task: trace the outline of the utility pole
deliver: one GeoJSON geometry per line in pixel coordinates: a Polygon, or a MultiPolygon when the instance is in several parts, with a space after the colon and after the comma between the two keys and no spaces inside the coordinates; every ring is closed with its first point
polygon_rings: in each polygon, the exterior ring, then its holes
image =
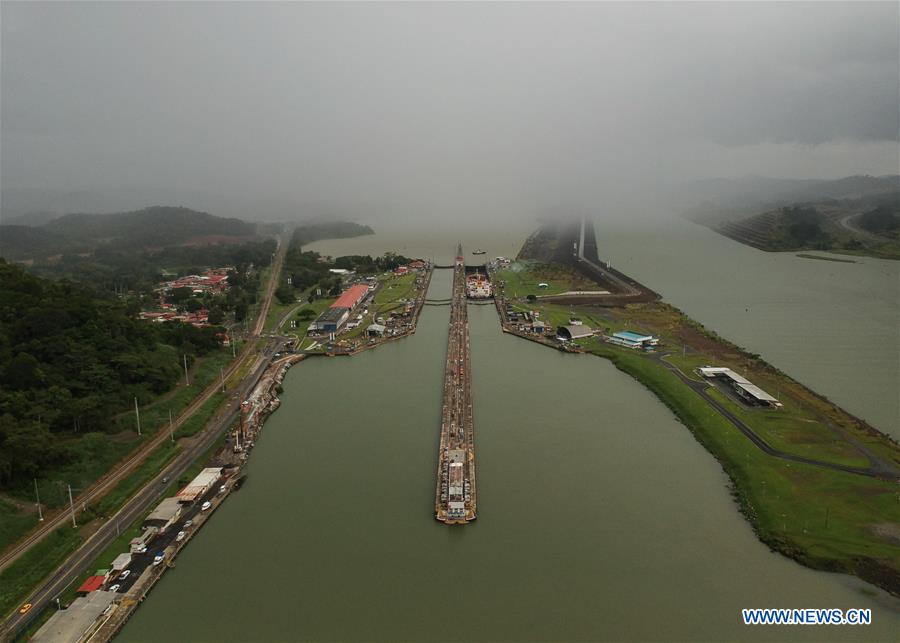
{"type": "Polygon", "coordinates": [[[220,373],[222,386],[222,390],[223,394],[226,390],[226,387],[224,377],[224,372],[222,367],[220,367],[220,373]]]}
{"type": "Polygon", "coordinates": [[[234,358],[236,357],[235,346],[235,342],[236,340],[233,336],[230,341],[230,343],[232,351],[232,357],[234,358]]]}
{"type": "Polygon", "coordinates": [[[43,521],[41,506],[39,495],[37,481],[35,477],[34,481],[35,491],[36,495],[37,507],[39,514],[39,521],[43,521]]]}
{"type": "Polygon", "coordinates": [[[136,419],[137,433],[141,437],[141,430],[139,412],[138,400],[135,395],[134,402],[136,419]]]}
{"type": "Polygon", "coordinates": [[[170,439],[173,444],[174,442],[174,431],[172,413],[170,408],[169,412],[169,417],[170,439]]]}
{"type": "Polygon", "coordinates": [[[71,485],[68,485],[68,493],[70,502],[70,506],[71,516],[73,524],[73,528],[77,528],[77,525],[75,517],[74,506],[72,496],[71,485]]]}
{"type": "Polygon", "coordinates": [[[186,358],[186,354],[183,354],[183,360],[185,375],[186,386],[190,386],[190,382],[188,372],[188,368],[186,358]]]}

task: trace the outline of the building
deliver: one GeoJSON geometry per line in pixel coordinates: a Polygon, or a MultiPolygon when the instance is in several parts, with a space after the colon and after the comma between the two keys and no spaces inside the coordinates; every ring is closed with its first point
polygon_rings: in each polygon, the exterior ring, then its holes
{"type": "Polygon", "coordinates": [[[175,496],[180,502],[190,504],[210,490],[220,477],[222,471],[221,467],[204,468],[196,477],[175,496]]]}
{"type": "Polygon", "coordinates": [[[546,329],[546,325],[543,321],[539,320],[534,320],[531,325],[532,329],[532,332],[539,334],[543,334],[546,329]]]}
{"type": "Polygon", "coordinates": [[[355,284],[342,293],[335,302],[331,304],[330,308],[322,313],[307,329],[311,332],[336,332],[346,323],[352,311],[365,299],[369,292],[369,286],[364,284],[355,284]]]}
{"type": "Polygon", "coordinates": [[[81,595],[86,595],[100,589],[106,580],[106,575],[94,575],[87,578],[81,586],[75,592],[81,595]]]}
{"type": "Polygon", "coordinates": [[[728,382],[736,394],[745,402],[752,405],[779,407],[783,406],[778,400],[742,376],[727,367],[707,367],[699,368],[699,373],[708,379],[719,379],[728,382]]]}
{"type": "Polygon", "coordinates": [[[150,526],[155,527],[161,532],[163,532],[176,521],[181,514],[182,506],[178,497],[170,497],[163,500],[147,517],[144,521],[144,526],[150,526]]]}
{"type": "Polygon", "coordinates": [[[357,284],[352,286],[342,293],[338,298],[331,306],[331,308],[345,308],[352,310],[368,295],[369,291],[368,285],[362,284],[357,284]]]}
{"type": "Polygon", "coordinates": [[[558,327],[557,332],[557,338],[563,340],[572,340],[592,336],[593,332],[590,327],[582,324],[576,325],[567,325],[558,327]]]}
{"type": "Polygon", "coordinates": [[[315,321],[311,323],[308,329],[311,332],[336,332],[348,319],[350,315],[350,309],[346,308],[339,308],[331,307],[322,313],[315,321]]]}
{"type": "Polygon", "coordinates": [[[129,544],[129,549],[132,554],[141,553],[148,547],[150,542],[154,539],[158,532],[157,527],[146,527],[140,536],[132,539],[129,544]]]}
{"type": "Polygon", "coordinates": [[[608,340],[611,343],[629,348],[649,351],[654,349],[658,344],[658,338],[629,331],[621,331],[613,334],[608,340]]]}
{"type": "Polygon", "coordinates": [[[381,324],[374,323],[368,326],[367,331],[367,335],[370,337],[383,337],[385,333],[386,327],[381,324]]]}
{"type": "Polygon", "coordinates": [[[107,612],[117,595],[115,592],[103,591],[92,591],[85,597],[76,599],[67,609],[55,611],[50,618],[35,634],[30,640],[39,643],[79,643],[87,640],[100,624],[99,618],[107,612]]]}
{"type": "Polygon", "coordinates": [[[111,563],[111,568],[112,572],[122,572],[130,566],[132,559],[132,555],[129,553],[122,553],[117,556],[111,563]]]}

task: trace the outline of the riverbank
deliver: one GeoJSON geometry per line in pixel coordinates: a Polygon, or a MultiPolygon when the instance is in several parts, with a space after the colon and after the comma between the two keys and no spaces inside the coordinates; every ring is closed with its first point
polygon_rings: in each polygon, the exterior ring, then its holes
{"type": "MultiPolygon", "coordinates": [[[[112,639],[129,620],[168,569],[175,566],[173,561],[209,518],[216,509],[243,480],[250,454],[261,434],[268,417],[278,409],[281,403],[279,395],[284,377],[294,364],[314,356],[353,355],[378,346],[386,342],[408,337],[415,332],[432,274],[431,270],[426,270],[421,278],[411,283],[409,293],[415,293],[403,332],[359,345],[353,352],[331,353],[293,353],[277,359],[263,372],[241,406],[240,416],[231,429],[225,441],[211,457],[202,459],[205,466],[226,468],[230,473],[222,486],[223,491],[217,491],[219,484],[206,496],[196,501],[190,511],[192,526],[183,530],[184,538],[172,540],[161,551],[165,556],[165,564],[149,566],[143,570],[137,580],[98,617],[90,629],[91,640],[101,643],[112,639]],[[197,506],[204,500],[211,502],[208,510],[198,510],[197,506]]],[[[382,311],[389,310],[399,301],[398,296],[381,298],[382,311]]]]}
{"type": "Polygon", "coordinates": [[[562,305],[506,297],[501,284],[496,304],[503,331],[558,349],[562,346],[548,331],[537,332],[517,314],[535,316],[550,328],[567,324],[573,313],[596,331],[584,338],[562,344],[570,351],[589,352],[612,361],[617,368],[637,380],[664,402],[705,448],[717,458],[731,480],[733,495],[759,538],[771,548],[815,569],[851,573],[900,596],[900,525],[888,517],[896,515],[895,497],[900,466],[900,450],[892,439],[818,395],[760,359],[714,334],[667,303],[651,303],[614,307],[562,305]],[[784,406],[779,409],[746,408],[714,387],[707,394],[723,411],[762,438],[760,443],[795,458],[795,462],[772,456],[742,434],[734,422],[702,397],[706,384],[691,371],[703,365],[729,366],[769,391],[775,391],[784,406]],[[648,354],[606,343],[612,333],[626,329],[660,338],[658,351],[648,354]],[[870,475],[855,475],[835,468],[862,469],[870,475]],[[511,323],[507,318],[507,305],[518,317],[511,323]],[[820,462],[819,466],[796,461],[804,459],[820,462]]]}

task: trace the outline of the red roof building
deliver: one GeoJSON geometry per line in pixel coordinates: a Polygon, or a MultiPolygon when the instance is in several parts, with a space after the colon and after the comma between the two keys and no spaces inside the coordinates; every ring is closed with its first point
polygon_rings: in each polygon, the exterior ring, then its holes
{"type": "Polygon", "coordinates": [[[344,308],[353,309],[363,300],[369,291],[368,285],[358,284],[351,287],[343,293],[331,306],[331,308],[344,308]]]}
{"type": "Polygon", "coordinates": [[[101,588],[105,580],[105,576],[91,576],[77,589],[77,593],[82,593],[86,594],[97,590],[101,588]]]}

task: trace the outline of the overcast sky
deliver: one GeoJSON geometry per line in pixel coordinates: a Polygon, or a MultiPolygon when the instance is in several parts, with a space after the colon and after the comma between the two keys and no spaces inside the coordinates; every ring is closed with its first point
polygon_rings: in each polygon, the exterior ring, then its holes
{"type": "Polygon", "coordinates": [[[701,4],[492,4],[32,3],[2,2],[0,176],[4,190],[31,188],[137,194],[158,204],[178,200],[216,212],[264,219],[296,204],[314,203],[399,214],[472,212],[499,216],[550,207],[629,202],[679,180],[716,176],[840,177],[845,175],[898,173],[899,3],[701,4]]]}

